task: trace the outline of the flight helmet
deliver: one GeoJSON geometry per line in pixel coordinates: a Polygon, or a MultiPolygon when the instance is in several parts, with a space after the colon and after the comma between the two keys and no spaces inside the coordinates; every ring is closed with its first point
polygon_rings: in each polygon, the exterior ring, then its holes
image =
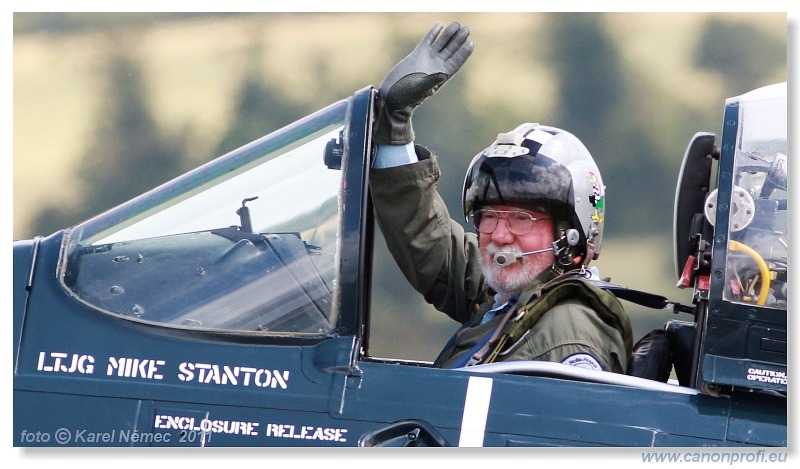
{"type": "MultiPolygon", "coordinates": [[[[464,215],[467,220],[480,208],[491,205],[506,205],[539,211],[552,217],[554,224],[554,240],[569,238],[561,253],[557,249],[556,262],[562,271],[588,264],[599,256],[604,222],[605,190],[599,170],[588,150],[576,136],[564,130],[535,123],[524,123],[508,133],[501,133],[490,146],[474,157],[465,176],[462,197],[464,215]]],[[[476,226],[481,220],[473,220],[476,226]]]]}

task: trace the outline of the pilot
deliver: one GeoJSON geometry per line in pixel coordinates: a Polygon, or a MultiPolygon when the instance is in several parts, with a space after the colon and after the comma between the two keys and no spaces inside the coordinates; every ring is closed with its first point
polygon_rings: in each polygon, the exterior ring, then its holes
{"type": "Polygon", "coordinates": [[[433,364],[438,367],[455,368],[507,360],[542,360],[598,370],[626,373],[631,354],[632,338],[630,322],[617,298],[586,280],[597,271],[587,265],[600,254],[604,217],[604,188],[599,170],[582,141],[563,129],[527,122],[499,137],[472,160],[465,178],[462,198],[464,216],[472,219],[477,233],[466,232],[451,217],[436,188],[440,173],[436,155],[415,143],[411,119],[413,111],[457,72],[473,51],[468,29],[455,22],[446,28],[437,23],[423,38],[414,51],[398,63],[379,85],[376,123],[372,133],[377,146],[370,182],[376,217],[394,259],[413,287],[438,309],[462,324],[433,364]]]}

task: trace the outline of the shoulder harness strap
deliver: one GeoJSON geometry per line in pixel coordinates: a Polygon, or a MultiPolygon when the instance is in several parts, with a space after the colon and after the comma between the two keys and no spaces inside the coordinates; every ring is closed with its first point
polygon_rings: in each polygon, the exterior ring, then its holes
{"type": "Polygon", "coordinates": [[[615,295],[606,292],[572,272],[560,275],[543,285],[523,291],[517,304],[512,310],[491,350],[482,363],[492,363],[505,348],[515,343],[548,311],[559,302],[571,298],[580,298],[587,302],[602,321],[618,330],[622,335],[627,352],[632,351],[632,331],[629,319],[615,295]]]}

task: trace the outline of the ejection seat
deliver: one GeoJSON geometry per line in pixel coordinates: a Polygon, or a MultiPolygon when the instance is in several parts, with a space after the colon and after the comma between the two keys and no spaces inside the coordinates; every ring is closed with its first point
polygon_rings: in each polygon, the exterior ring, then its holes
{"type": "Polygon", "coordinates": [[[693,348],[695,333],[695,323],[681,320],[669,320],[662,328],[653,330],[636,343],[633,350],[633,355],[628,374],[632,376],[644,378],[667,383],[674,367],[676,376],[681,386],[689,386],[692,371],[693,355],[693,348]]]}

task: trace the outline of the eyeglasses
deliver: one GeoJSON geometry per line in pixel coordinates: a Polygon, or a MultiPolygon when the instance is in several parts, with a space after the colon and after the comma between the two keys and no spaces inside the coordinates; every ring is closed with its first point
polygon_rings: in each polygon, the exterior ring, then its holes
{"type": "Polygon", "coordinates": [[[531,232],[536,221],[551,219],[548,217],[542,217],[536,218],[527,212],[515,210],[505,211],[489,209],[480,209],[473,212],[473,218],[477,227],[478,232],[485,234],[490,234],[494,232],[500,219],[505,219],[506,225],[510,233],[514,235],[524,235],[531,232]]]}

